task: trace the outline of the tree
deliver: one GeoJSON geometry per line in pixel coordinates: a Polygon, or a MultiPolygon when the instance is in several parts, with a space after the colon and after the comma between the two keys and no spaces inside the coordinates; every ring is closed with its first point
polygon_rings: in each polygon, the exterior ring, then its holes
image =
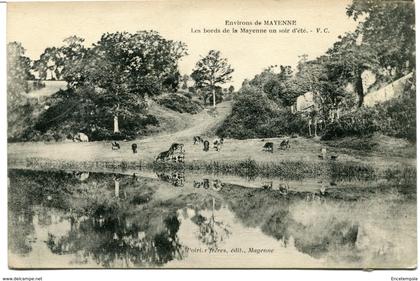
{"type": "Polygon", "coordinates": [[[31,59],[25,56],[25,50],[20,42],[12,42],[7,45],[7,85],[8,101],[8,105],[12,105],[17,102],[22,98],[21,94],[28,90],[28,85],[27,80],[34,79],[34,75],[30,73],[31,65],[31,59]]]}
{"type": "Polygon", "coordinates": [[[195,82],[197,88],[203,89],[208,88],[212,92],[213,100],[213,107],[216,107],[216,87],[227,82],[231,81],[232,76],[231,75],[234,70],[228,63],[227,59],[221,57],[220,51],[210,50],[206,57],[202,58],[197,62],[196,66],[191,75],[192,78],[195,82]]]}
{"type": "Polygon", "coordinates": [[[64,66],[65,61],[63,57],[62,48],[56,47],[47,47],[41,55],[39,59],[35,61],[33,65],[33,69],[38,73],[39,79],[44,80],[63,80],[62,73],[64,66]]]}
{"type": "Polygon", "coordinates": [[[297,93],[303,94],[307,92],[313,93],[315,101],[316,107],[311,114],[312,121],[315,121],[320,115],[324,121],[328,121],[331,110],[337,110],[339,106],[343,101],[347,93],[345,92],[344,87],[347,83],[335,72],[331,66],[330,57],[325,55],[314,60],[308,61],[306,56],[303,56],[298,65],[298,71],[293,79],[292,79],[290,88],[297,93]]]}
{"type": "Polygon", "coordinates": [[[357,31],[353,33],[347,33],[344,37],[339,37],[340,41],[336,42],[327,52],[328,58],[326,62],[331,78],[339,83],[342,87],[349,82],[353,84],[359,99],[358,104],[359,108],[363,105],[364,97],[367,91],[363,87],[363,83],[362,74],[364,71],[369,69],[377,72],[378,64],[376,50],[372,49],[369,45],[358,41],[359,36],[357,31]]]}
{"type": "MultiPolygon", "coordinates": [[[[99,107],[103,118],[113,115],[114,132],[119,132],[119,117],[128,120],[137,114],[145,111],[146,107],[143,99],[147,96],[159,95],[163,91],[177,87],[179,79],[178,60],[187,53],[185,44],[165,39],[156,32],[150,31],[140,31],[133,34],[126,32],[107,33],[102,35],[101,39],[81,57],[70,59],[69,68],[66,72],[66,79],[73,84],[76,89],[92,89],[86,97],[99,107]]],[[[70,53],[71,49],[65,49],[70,53]]]]}
{"type": "Polygon", "coordinates": [[[69,88],[75,88],[78,83],[83,83],[80,76],[84,65],[86,63],[86,59],[88,54],[88,49],[83,45],[84,39],[76,36],[71,36],[63,40],[65,45],[60,48],[62,69],[61,71],[62,77],[68,84],[69,88]]]}
{"type": "Polygon", "coordinates": [[[290,66],[286,66],[280,65],[279,69],[280,69],[279,73],[275,73],[275,69],[279,67],[276,65],[267,68],[261,73],[256,76],[248,83],[263,90],[268,96],[271,99],[277,103],[282,106],[289,106],[293,104],[296,98],[301,93],[297,93],[295,88],[292,82],[293,75],[292,70],[290,66]]]}
{"type": "Polygon", "coordinates": [[[394,81],[405,73],[413,71],[415,67],[415,16],[414,1],[407,0],[405,1],[395,1],[379,0],[375,1],[365,0],[353,0],[351,4],[347,8],[346,14],[356,20],[360,20],[358,30],[361,36],[362,42],[367,45],[372,49],[377,51],[377,55],[380,66],[387,71],[394,81]],[[393,76],[392,72],[396,73],[393,76]]]}
{"type": "Polygon", "coordinates": [[[182,86],[183,91],[184,90],[188,89],[188,86],[189,76],[185,74],[185,75],[182,76],[182,84],[183,82],[182,86]]]}
{"type": "Polygon", "coordinates": [[[79,71],[75,64],[80,63],[86,53],[86,49],[83,45],[84,39],[76,36],[71,36],[63,40],[65,44],[59,47],[47,47],[41,55],[39,59],[34,62],[33,70],[37,72],[40,79],[44,80],[48,79],[55,80],[64,80],[68,81],[69,85],[73,87],[73,82],[77,80],[77,74],[79,71]]]}

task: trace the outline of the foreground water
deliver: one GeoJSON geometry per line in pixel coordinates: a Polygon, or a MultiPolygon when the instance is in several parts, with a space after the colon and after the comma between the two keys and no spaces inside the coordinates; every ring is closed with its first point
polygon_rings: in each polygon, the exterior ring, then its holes
{"type": "Polygon", "coordinates": [[[408,179],[347,182],[322,178],[299,181],[287,181],[277,178],[269,179],[259,178],[251,179],[224,175],[186,174],[179,172],[131,174],[96,173],[60,171],[9,170],[9,219],[8,223],[9,239],[9,265],[18,268],[66,268],[99,267],[124,268],[147,267],[230,267],[315,268],[396,268],[416,266],[416,192],[415,181],[408,179]]]}

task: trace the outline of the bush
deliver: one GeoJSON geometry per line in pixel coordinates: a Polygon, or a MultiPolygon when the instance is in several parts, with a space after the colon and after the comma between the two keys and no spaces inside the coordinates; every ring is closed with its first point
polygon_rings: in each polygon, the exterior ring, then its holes
{"type": "Polygon", "coordinates": [[[379,125],[378,127],[377,121],[379,117],[379,114],[376,110],[368,108],[361,108],[356,111],[350,114],[343,116],[334,122],[327,125],[326,130],[322,138],[324,140],[328,140],[340,138],[350,136],[362,137],[371,135],[379,130],[379,125]]]}
{"type": "Polygon", "coordinates": [[[220,136],[240,139],[255,138],[264,138],[277,137],[281,135],[297,133],[302,134],[306,134],[306,123],[300,115],[292,114],[288,109],[280,107],[258,88],[252,86],[248,86],[241,89],[240,93],[234,97],[234,102],[232,112],[218,129],[216,133],[220,136]]]}
{"type": "Polygon", "coordinates": [[[404,138],[412,142],[416,142],[416,97],[414,87],[409,87],[401,96],[370,108],[362,107],[351,113],[344,116],[327,126],[325,133],[322,137],[323,140],[330,140],[350,136],[360,137],[371,136],[374,132],[379,132],[385,135],[400,138],[404,138]]]}
{"type": "Polygon", "coordinates": [[[195,114],[201,111],[202,110],[202,106],[197,102],[193,101],[188,97],[185,96],[185,95],[173,93],[169,94],[163,95],[157,98],[156,101],[158,104],[175,111],[182,113],[188,113],[195,114]]]}

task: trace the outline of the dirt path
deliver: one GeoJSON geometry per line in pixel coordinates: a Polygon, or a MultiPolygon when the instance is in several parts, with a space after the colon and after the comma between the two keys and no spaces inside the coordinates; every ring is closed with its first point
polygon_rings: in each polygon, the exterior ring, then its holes
{"type": "Polygon", "coordinates": [[[158,135],[151,137],[146,137],[140,141],[156,141],[170,139],[174,140],[179,141],[191,140],[194,136],[202,136],[213,137],[215,129],[223,122],[230,113],[232,108],[231,101],[227,101],[219,104],[214,112],[212,108],[207,108],[195,115],[191,115],[190,126],[187,128],[174,133],[162,133],[158,135]]]}
{"type": "Polygon", "coordinates": [[[232,108],[231,101],[227,101],[219,104],[216,110],[206,109],[197,114],[191,115],[189,121],[190,125],[186,128],[173,133],[161,133],[154,136],[142,138],[134,141],[120,142],[121,150],[117,151],[111,150],[110,141],[103,141],[84,143],[63,142],[55,143],[34,142],[28,143],[14,143],[8,144],[8,157],[16,159],[31,158],[40,158],[57,160],[86,161],[107,161],[114,160],[119,161],[124,160],[128,161],[139,160],[153,160],[159,152],[168,149],[172,142],[184,142],[188,147],[192,140],[193,136],[199,135],[211,139],[214,135],[215,130],[230,113],[232,108]],[[131,151],[131,143],[137,143],[139,147],[139,153],[134,155],[131,151]]]}

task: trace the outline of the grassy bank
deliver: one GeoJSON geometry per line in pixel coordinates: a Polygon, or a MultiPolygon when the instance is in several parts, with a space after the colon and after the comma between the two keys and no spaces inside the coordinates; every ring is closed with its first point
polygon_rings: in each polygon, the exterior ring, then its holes
{"type": "Polygon", "coordinates": [[[300,161],[290,161],[284,160],[276,162],[259,162],[250,159],[237,161],[196,161],[184,163],[174,163],[135,161],[73,161],[51,160],[39,158],[29,158],[24,160],[19,160],[9,159],[9,168],[28,168],[48,170],[67,170],[92,171],[104,169],[113,171],[126,170],[147,170],[163,172],[170,171],[198,171],[211,174],[229,174],[252,178],[257,176],[270,177],[280,177],[286,179],[297,179],[327,177],[336,180],[373,180],[379,178],[409,180],[416,180],[416,171],[415,167],[406,167],[402,166],[383,169],[376,169],[372,166],[368,164],[356,162],[343,162],[327,161],[319,163],[300,161]]]}

